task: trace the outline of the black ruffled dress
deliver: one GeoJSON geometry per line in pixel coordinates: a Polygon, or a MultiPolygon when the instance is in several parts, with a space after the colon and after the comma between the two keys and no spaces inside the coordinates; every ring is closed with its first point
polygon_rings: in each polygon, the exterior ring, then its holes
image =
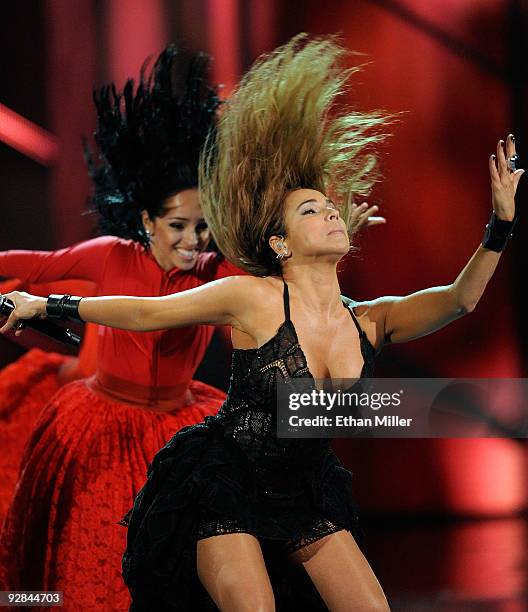
{"type": "MultiPolygon", "coordinates": [[[[331,533],[345,529],[361,540],[357,508],[352,495],[352,474],[344,468],[330,447],[330,439],[276,438],[276,384],[278,380],[311,376],[293,324],[290,320],[288,286],[284,283],[285,321],[272,338],[259,348],[233,351],[231,380],[227,399],[217,415],[181,430],[157,453],[149,469],[147,481],[125,521],[129,528],[127,546],[123,561],[123,575],[132,595],[131,611],[201,611],[218,610],[197,577],[196,566],[196,544],[199,539],[222,534],[242,532],[251,534],[259,538],[275,595],[276,610],[327,610],[302,566],[295,566],[287,561],[288,554],[331,533]]],[[[373,376],[374,350],[352,312],[352,301],[342,297],[360,334],[364,364],[360,377],[373,376]]]]}

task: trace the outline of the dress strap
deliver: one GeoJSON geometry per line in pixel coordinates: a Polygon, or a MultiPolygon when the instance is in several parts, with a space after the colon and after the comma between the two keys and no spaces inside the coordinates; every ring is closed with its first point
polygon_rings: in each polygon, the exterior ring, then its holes
{"type": "Polygon", "coordinates": [[[354,315],[352,306],[347,305],[344,301],[343,306],[349,311],[351,315],[355,325],[360,335],[361,335],[365,333],[364,331],[359,324],[357,320],[355,315],[354,315]]]}
{"type": "Polygon", "coordinates": [[[290,312],[289,293],[288,286],[284,280],[283,278],[284,289],[283,290],[283,300],[284,308],[285,320],[290,320],[290,312]]]}

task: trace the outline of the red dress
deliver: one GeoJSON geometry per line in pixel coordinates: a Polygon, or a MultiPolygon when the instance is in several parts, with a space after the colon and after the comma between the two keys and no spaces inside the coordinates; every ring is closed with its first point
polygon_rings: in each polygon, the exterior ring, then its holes
{"type": "MultiPolygon", "coordinates": [[[[117,523],[130,508],[145,479],[147,468],[155,453],[182,427],[202,421],[205,416],[215,414],[225,399],[224,392],[191,379],[210,341],[214,328],[205,324],[185,328],[142,333],[99,327],[97,371],[92,378],[76,381],[61,388],[42,411],[24,454],[20,479],[0,538],[0,587],[7,589],[64,591],[64,610],[128,610],[130,599],[121,576],[121,558],[125,547],[126,529],[117,523]]],[[[164,273],[149,252],[137,243],[110,237],[101,237],[60,251],[45,253],[13,251],[1,256],[9,259],[10,275],[18,275],[16,270],[32,266],[32,278],[39,283],[60,277],[93,281],[100,295],[161,296],[196,287],[212,280],[242,272],[214,253],[202,253],[192,271],[172,270],[164,273]]]]}
{"type": "MultiPolygon", "coordinates": [[[[61,386],[74,380],[92,375],[95,371],[97,332],[97,326],[90,324],[85,327],[81,349],[78,358],[39,348],[32,348],[21,357],[0,370],[0,460],[0,529],[8,508],[19,473],[20,463],[27,440],[35,425],[37,417],[47,402],[61,386]]],[[[84,282],[60,281],[43,285],[30,283],[15,278],[0,283],[0,294],[16,290],[25,291],[37,295],[66,292],[65,282],[69,285],[67,290],[78,295],[93,295],[93,284],[84,282]]]]}

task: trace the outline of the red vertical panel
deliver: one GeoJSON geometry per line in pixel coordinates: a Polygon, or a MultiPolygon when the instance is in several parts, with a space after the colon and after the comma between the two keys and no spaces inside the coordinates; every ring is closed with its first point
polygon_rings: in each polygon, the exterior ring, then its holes
{"type": "Polygon", "coordinates": [[[90,225],[88,218],[80,216],[86,209],[89,182],[82,154],[81,136],[90,134],[94,127],[91,96],[95,75],[95,26],[92,2],[81,0],[49,0],[46,4],[48,47],[47,67],[48,81],[47,93],[51,132],[59,139],[60,154],[52,170],[51,191],[55,246],[62,246],[87,237],[90,225]]]}
{"type": "Polygon", "coordinates": [[[227,97],[232,91],[240,75],[241,67],[240,55],[239,8],[239,0],[207,0],[207,18],[210,43],[210,50],[213,57],[213,81],[224,85],[222,96],[227,97]]]}
{"type": "Polygon", "coordinates": [[[252,59],[257,57],[261,54],[272,50],[276,45],[277,15],[277,9],[276,0],[249,0],[250,18],[249,28],[250,32],[249,43],[250,41],[250,50],[252,59]]]}
{"type": "Polygon", "coordinates": [[[107,77],[116,82],[121,86],[127,78],[138,76],[140,69],[147,57],[152,56],[154,60],[167,42],[168,37],[166,25],[167,21],[165,14],[163,0],[113,0],[105,4],[105,30],[106,46],[108,50],[107,65],[107,77]]]}

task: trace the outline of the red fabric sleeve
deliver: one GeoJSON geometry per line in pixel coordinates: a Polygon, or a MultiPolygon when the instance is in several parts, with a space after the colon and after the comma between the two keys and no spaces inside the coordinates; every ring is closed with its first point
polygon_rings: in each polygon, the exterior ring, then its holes
{"type": "Polygon", "coordinates": [[[215,272],[214,278],[216,279],[228,277],[238,275],[247,275],[249,273],[237,267],[226,259],[222,257],[215,272]]]}
{"type": "Polygon", "coordinates": [[[248,273],[235,266],[235,265],[226,260],[222,254],[215,252],[204,252],[199,255],[199,258],[197,264],[194,270],[195,275],[204,282],[210,282],[217,279],[238,275],[247,275],[248,273]]]}
{"type": "Polygon", "coordinates": [[[87,280],[99,285],[106,258],[119,239],[111,236],[103,236],[94,239],[78,243],[70,247],[55,251],[10,250],[0,253],[0,276],[11,278],[18,278],[24,282],[37,283],[46,283],[66,279],[87,280]]]}

